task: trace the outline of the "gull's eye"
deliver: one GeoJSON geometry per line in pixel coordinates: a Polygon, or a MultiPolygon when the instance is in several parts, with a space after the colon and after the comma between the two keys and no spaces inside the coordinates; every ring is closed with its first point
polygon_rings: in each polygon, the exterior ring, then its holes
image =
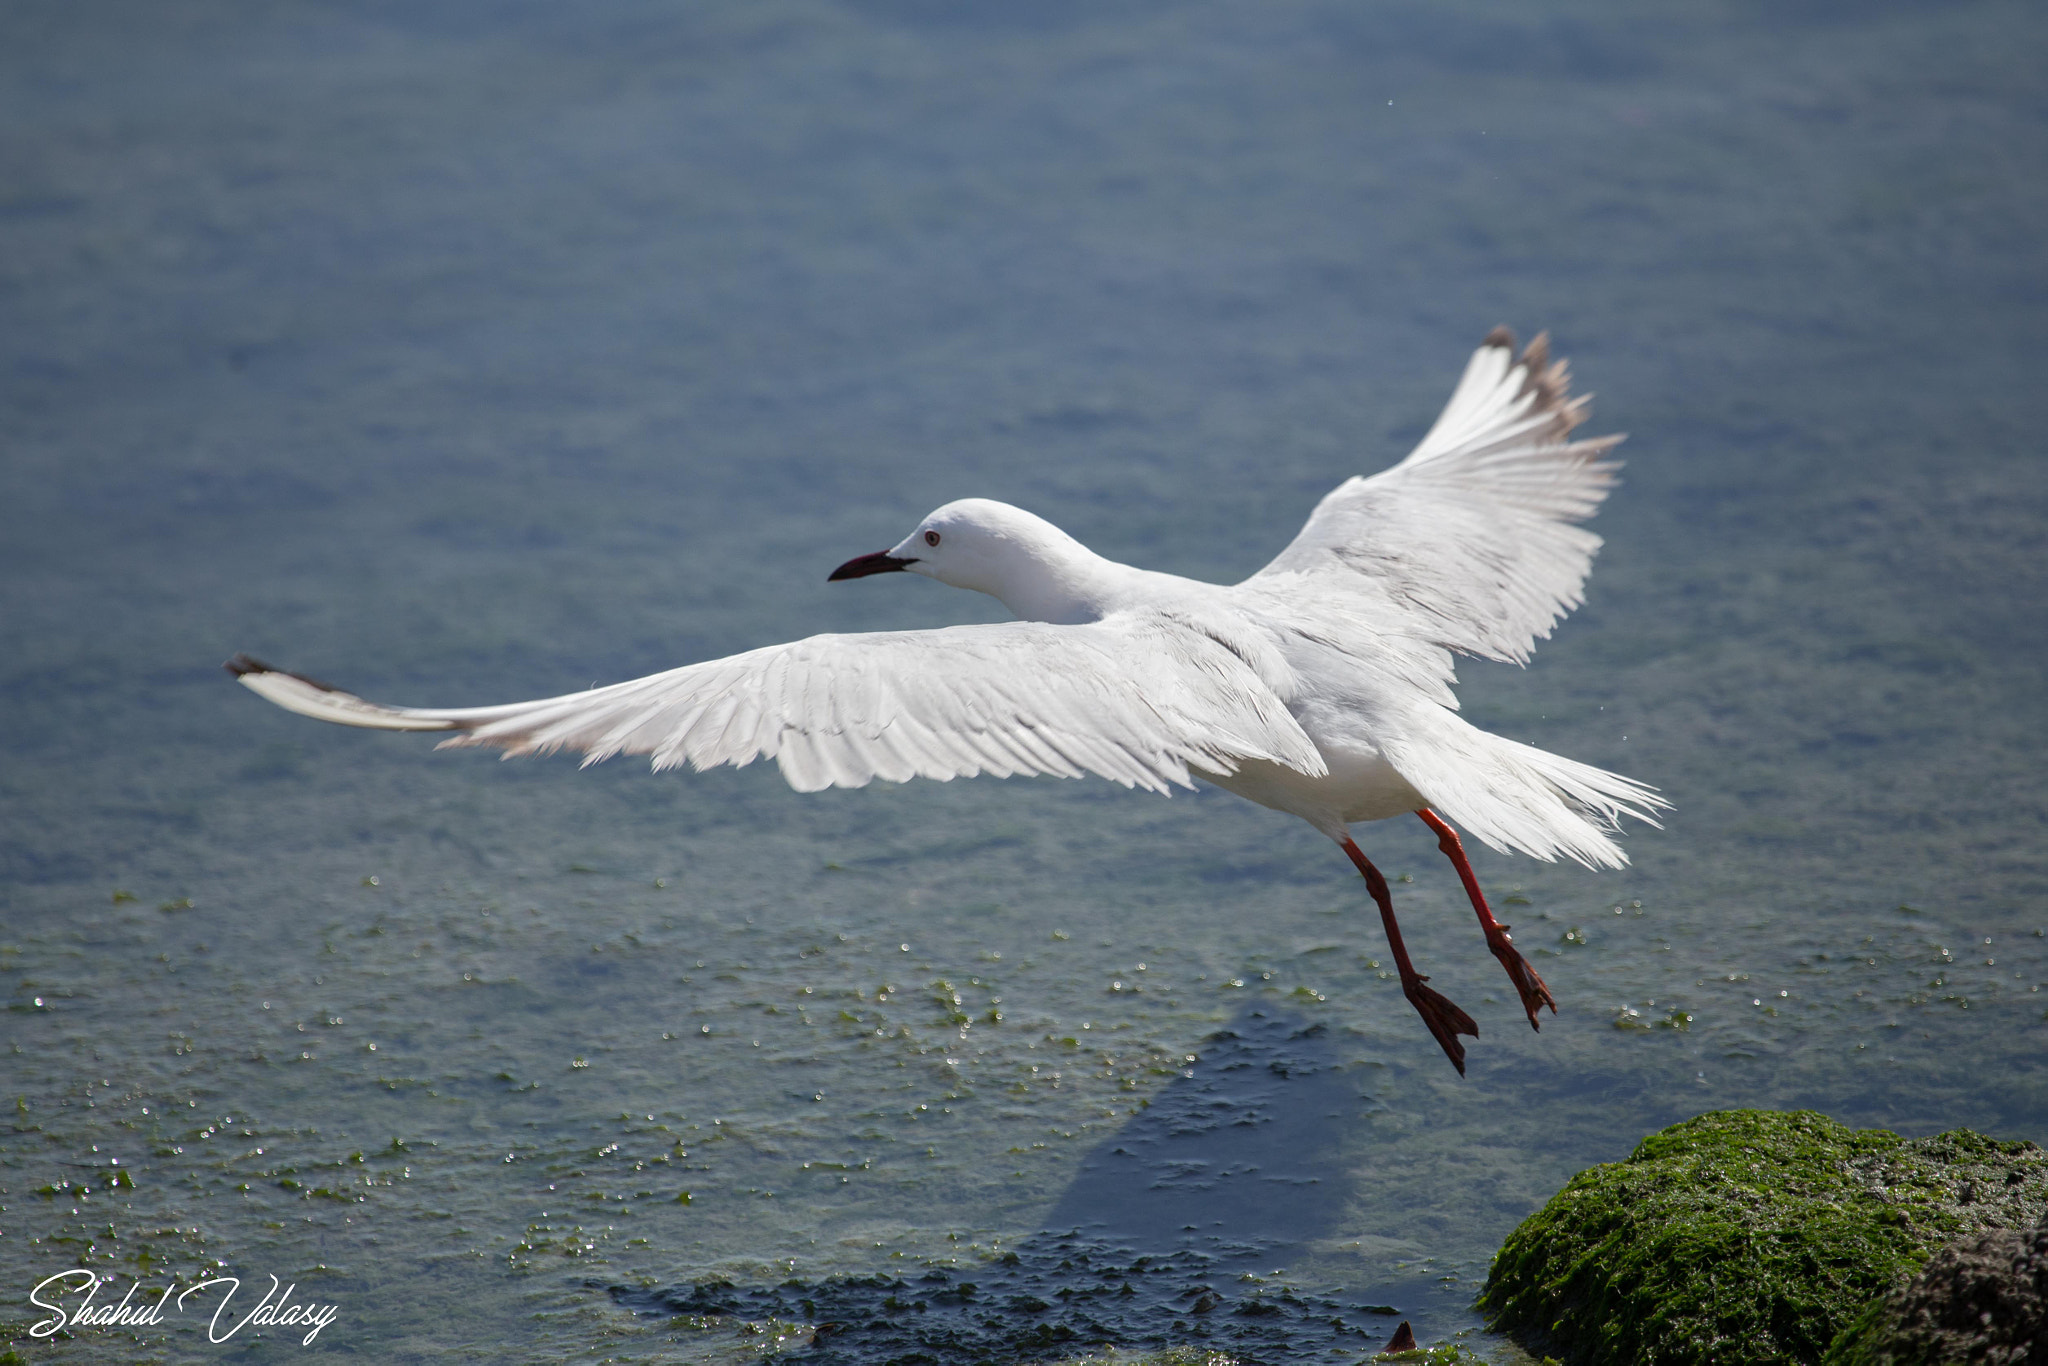
{"type": "Polygon", "coordinates": [[[940,543],[941,537],[939,532],[929,530],[924,533],[924,540],[928,546],[935,547],[940,543]]]}

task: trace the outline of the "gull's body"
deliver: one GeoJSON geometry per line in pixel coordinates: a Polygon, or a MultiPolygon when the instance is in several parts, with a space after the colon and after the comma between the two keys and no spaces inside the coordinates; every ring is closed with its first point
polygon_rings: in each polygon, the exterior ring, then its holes
{"type": "Polygon", "coordinates": [[[1579,597],[1598,539],[1575,526],[1605,498],[1615,466],[1600,459],[1619,437],[1571,442],[1586,400],[1568,401],[1565,366],[1549,363],[1541,338],[1516,362],[1511,337],[1498,330],[1476,353],[1438,424],[1400,465],[1338,486],[1272,564],[1238,585],[1213,585],[1101,558],[1045,520],[1006,504],[971,498],[939,507],[896,547],[843,564],[834,579],[902,569],[998,597],[1020,620],[939,630],[819,636],[553,699],[452,711],[385,707],[239,656],[230,666],[250,688],[292,711],[360,727],[454,732],[443,745],[494,745],[515,753],[574,748],[591,762],[620,753],[651,753],[655,767],[740,765],[771,756],[797,790],[988,773],[1102,777],[1163,792],[1198,777],[1309,822],[1346,849],[1378,900],[1408,995],[1459,1068],[1471,1019],[1424,985],[1407,961],[1383,880],[1350,839],[1348,826],[1415,811],[1433,826],[1464,880],[1493,950],[1514,977],[1532,1024],[1549,995],[1488,912],[1446,817],[1494,848],[1615,868],[1627,860],[1609,834],[1622,813],[1649,820],[1662,801],[1634,781],[1486,733],[1456,714],[1453,653],[1520,662],[1579,597]]]}

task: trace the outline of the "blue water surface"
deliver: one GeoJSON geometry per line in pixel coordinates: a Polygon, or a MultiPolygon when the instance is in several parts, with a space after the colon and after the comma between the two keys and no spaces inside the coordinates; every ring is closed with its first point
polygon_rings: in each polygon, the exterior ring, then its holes
{"type": "Polygon", "coordinates": [[[1494,1247],[1573,1172],[1704,1108],[1814,1107],[1856,1124],[2048,1139],[2047,476],[2047,13],[2024,3],[1201,3],[889,0],[17,3],[0,20],[0,974],[10,1126],[0,1137],[0,1333],[32,1360],[561,1360],[1058,1361],[1100,1348],[1209,1347],[1247,1361],[1359,1360],[1399,1321],[1510,1363],[1470,1304],[1494,1247]],[[823,580],[960,495],[1019,502],[1117,559],[1224,582],[1264,564],[1329,486],[1396,460],[1434,417],[1473,344],[1495,323],[1550,331],[1629,463],[1585,604],[1526,669],[1467,663],[1460,695],[1479,725],[1656,783],[1676,805],[1619,874],[1478,853],[1478,872],[1563,1006],[1533,1035],[1420,823],[1364,827],[1423,970],[1481,1023],[1460,1080],[1403,1001],[1359,878],[1308,826],[1211,790],[1164,800],[1097,782],[983,780],[796,795],[766,766],[694,776],[434,751],[424,738],[328,729],[261,704],[218,669],[238,649],[392,702],[456,706],[558,693],[812,633],[995,620],[997,604],[917,579],[823,580]],[[227,1273],[337,1311],[309,1349],[280,1324],[209,1344],[201,1304],[153,1326],[32,1339],[34,1284],[73,1266],[155,1293],[227,1273]]]}

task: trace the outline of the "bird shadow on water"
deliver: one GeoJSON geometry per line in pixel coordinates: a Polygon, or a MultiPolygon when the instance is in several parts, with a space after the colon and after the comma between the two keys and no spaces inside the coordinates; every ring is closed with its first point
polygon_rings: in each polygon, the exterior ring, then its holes
{"type": "Polygon", "coordinates": [[[979,1266],[935,1268],[910,1277],[883,1275],[748,1286],[721,1280],[659,1290],[604,1286],[620,1304],[644,1315],[815,1324],[814,1340],[783,1359],[823,1366],[889,1363],[1004,1363],[1053,1360],[1102,1345],[1130,1348],[1201,1347],[1253,1363],[1288,1361],[1333,1348],[1362,1353],[1386,1345],[1402,1301],[1421,1309],[1426,1283],[1409,1280],[1341,1298],[1294,1289],[1276,1273],[1334,1231],[1352,1196],[1339,1141],[1360,1108],[1324,1026],[1272,1006],[1253,1005],[1204,1042],[1194,1063],[1089,1155],[1040,1228],[1002,1256],[979,1266]]]}

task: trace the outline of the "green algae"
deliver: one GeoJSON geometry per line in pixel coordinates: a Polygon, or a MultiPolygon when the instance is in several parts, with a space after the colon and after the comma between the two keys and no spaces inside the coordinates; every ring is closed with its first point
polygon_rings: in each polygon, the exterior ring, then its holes
{"type": "MultiPolygon", "coordinates": [[[[1175,1347],[1155,1351],[1123,1350],[1110,1347],[1089,1355],[1062,1359],[1050,1366],[1239,1366],[1239,1359],[1212,1349],[1200,1347],[1175,1347]]],[[[1484,1359],[1453,1343],[1397,1353],[1379,1353],[1367,1358],[1368,1362],[1416,1363],[1420,1366],[1484,1366],[1484,1359]]]]}
{"type": "Polygon", "coordinates": [[[1496,1258],[1480,1303],[1495,1326],[1534,1350],[1558,1355],[1577,1366],[1659,1366],[1663,1363],[1715,1363],[1719,1366],[1816,1362],[1869,1302],[1906,1281],[1944,1242],[1980,1228],[2028,1226],[2048,1200],[2048,1155],[2029,1142],[2000,1142],[1963,1129],[1911,1141],[1885,1130],[1854,1130],[1815,1112],[1736,1110],[1704,1114],[1649,1136],[1625,1161],[1587,1169],[1512,1233],[1496,1258]]]}
{"type": "Polygon", "coordinates": [[[1052,1366],[1238,1366],[1238,1359],[1221,1352],[1201,1347],[1177,1347],[1154,1351],[1130,1351],[1107,1347],[1099,1351],[1084,1356],[1063,1358],[1052,1366]]]}
{"type": "Polygon", "coordinates": [[[1908,1366],[1908,1363],[1896,1361],[1886,1348],[1894,1326],[1894,1317],[1886,1296],[1868,1304],[1836,1338],[1821,1366],[1908,1366]]]}

